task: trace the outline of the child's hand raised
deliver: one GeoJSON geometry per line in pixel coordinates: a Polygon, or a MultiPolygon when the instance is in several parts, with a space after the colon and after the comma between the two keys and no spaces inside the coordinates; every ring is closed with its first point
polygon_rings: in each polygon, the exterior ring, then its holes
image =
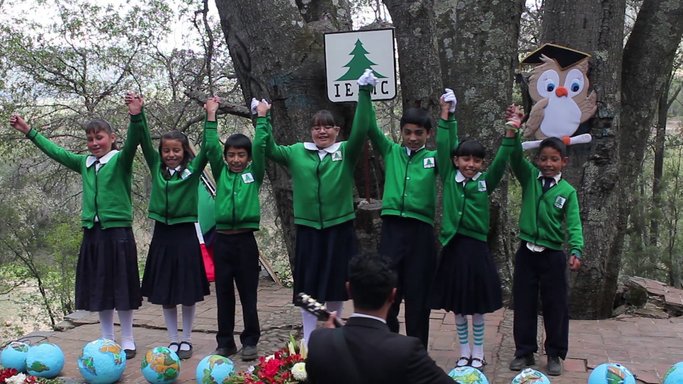
{"type": "Polygon", "coordinates": [[[377,79],[374,74],[372,70],[373,69],[367,68],[364,72],[358,79],[357,81],[359,86],[361,86],[370,85],[374,87],[376,85],[377,79]]]}
{"type": "Polygon", "coordinates": [[[257,114],[259,117],[263,117],[267,115],[268,112],[271,108],[271,104],[270,104],[264,99],[263,99],[257,104],[256,108],[257,114]]]}
{"type": "Polygon", "coordinates": [[[448,106],[448,113],[454,113],[457,105],[457,99],[455,95],[453,90],[449,88],[445,88],[445,92],[440,98],[440,103],[442,111],[448,106]]]}
{"type": "Polygon", "coordinates": [[[523,107],[515,104],[512,104],[506,109],[505,114],[506,124],[515,128],[520,128],[524,115],[523,107]]]}
{"type": "Polygon", "coordinates": [[[204,108],[208,114],[215,114],[217,111],[220,105],[221,101],[220,97],[216,96],[212,96],[206,100],[205,105],[204,103],[204,108]]]}
{"type": "Polygon", "coordinates": [[[134,92],[127,92],[125,96],[124,95],[124,100],[128,107],[130,115],[137,115],[141,113],[143,105],[144,105],[144,101],[143,97],[139,94],[134,92]]]}
{"type": "Polygon", "coordinates": [[[18,114],[12,114],[10,117],[9,122],[12,127],[17,130],[25,134],[29,132],[30,128],[23,118],[18,114]]]}

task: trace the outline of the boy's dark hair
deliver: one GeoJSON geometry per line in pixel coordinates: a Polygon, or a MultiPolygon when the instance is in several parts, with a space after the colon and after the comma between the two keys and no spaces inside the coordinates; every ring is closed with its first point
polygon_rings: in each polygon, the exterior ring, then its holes
{"type": "Polygon", "coordinates": [[[336,126],[333,114],[328,110],[319,110],[313,115],[311,125],[312,127],[319,126],[336,126]]]}
{"type": "Polygon", "coordinates": [[[385,258],[376,253],[364,253],[353,257],[349,263],[349,274],[350,294],[356,308],[368,310],[376,310],[382,307],[386,302],[391,292],[397,285],[397,275],[390,267],[389,261],[385,258]]]}
{"type": "Polygon", "coordinates": [[[229,136],[225,143],[223,155],[225,158],[230,147],[237,149],[245,149],[250,159],[251,158],[252,152],[252,144],[250,139],[246,136],[242,134],[238,133],[237,134],[233,134],[229,136]]]}
{"type": "Polygon", "coordinates": [[[458,146],[451,151],[451,157],[458,156],[472,156],[476,158],[485,159],[486,153],[484,146],[477,140],[473,139],[466,139],[461,141],[458,146]]]}
{"type": "MultiPolygon", "coordinates": [[[[182,146],[184,154],[183,158],[180,164],[183,170],[186,168],[188,163],[192,157],[192,153],[187,136],[183,133],[177,130],[173,130],[163,134],[160,139],[158,150],[161,157],[162,155],[162,147],[165,140],[176,140],[180,142],[182,146]]],[[[163,160],[161,166],[164,167],[163,160]]]]}
{"type": "Polygon", "coordinates": [[[432,127],[432,122],[429,113],[426,109],[413,107],[406,110],[402,116],[400,120],[400,127],[403,128],[407,124],[414,124],[424,128],[428,131],[430,131],[432,127]]]}
{"type": "MultiPolygon", "coordinates": [[[[100,131],[104,131],[109,134],[115,134],[114,130],[109,122],[103,119],[93,119],[88,122],[84,127],[85,134],[91,133],[95,133],[100,131]]],[[[118,149],[116,142],[112,142],[112,150],[118,149]]]]}
{"type": "Polygon", "coordinates": [[[538,155],[544,148],[548,147],[552,148],[558,151],[563,158],[567,156],[567,148],[563,141],[556,137],[548,137],[541,141],[538,150],[538,155]]]}

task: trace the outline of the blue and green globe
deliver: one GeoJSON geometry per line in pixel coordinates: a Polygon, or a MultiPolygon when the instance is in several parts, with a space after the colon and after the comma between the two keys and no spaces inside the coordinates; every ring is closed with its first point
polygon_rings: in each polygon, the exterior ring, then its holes
{"type": "Polygon", "coordinates": [[[636,384],[634,375],[623,365],[616,363],[605,363],[596,367],[591,373],[588,379],[588,384],[636,384]]]}
{"type": "Polygon", "coordinates": [[[26,372],[26,357],[29,350],[29,345],[23,342],[13,341],[6,346],[0,354],[0,364],[5,368],[11,368],[15,369],[20,372],[26,372]]]}
{"type": "Polygon", "coordinates": [[[107,384],[116,382],[120,379],[126,367],[126,358],[121,347],[115,341],[106,339],[99,339],[88,343],[83,347],[82,352],[78,359],[78,367],[81,374],[87,383],[96,384],[107,384]]]}
{"type": "Polygon", "coordinates": [[[664,377],[662,384],[683,384],[683,362],[678,362],[671,367],[667,372],[664,377]]]}
{"type": "Polygon", "coordinates": [[[467,366],[463,367],[457,367],[451,370],[448,374],[453,380],[461,384],[489,384],[488,380],[484,374],[476,368],[467,366]]]}
{"type": "Polygon", "coordinates": [[[165,347],[155,347],[147,352],[142,360],[141,371],[146,380],[150,383],[156,384],[171,383],[177,379],[180,373],[180,360],[176,353],[165,347]]]}
{"type": "Polygon", "coordinates": [[[540,372],[530,368],[526,368],[516,376],[515,376],[511,382],[511,384],[550,384],[550,380],[544,374],[540,372]]]}
{"type": "Polygon", "coordinates": [[[197,366],[196,371],[196,383],[206,384],[223,383],[234,371],[234,363],[229,359],[219,355],[209,355],[202,359],[197,366]]]}
{"type": "Polygon", "coordinates": [[[31,375],[50,379],[59,375],[64,365],[64,355],[60,347],[55,344],[49,343],[42,343],[31,347],[30,347],[26,357],[26,362],[27,372],[31,375]]]}

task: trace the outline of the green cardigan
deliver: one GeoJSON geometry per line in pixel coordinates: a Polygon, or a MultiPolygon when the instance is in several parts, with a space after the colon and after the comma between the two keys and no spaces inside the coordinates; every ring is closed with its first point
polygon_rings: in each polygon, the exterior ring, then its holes
{"type": "Polygon", "coordinates": [[[34,129],[30,129],[26,136],[41,150],[51,158],[68,168],[81,174],[83,188],[81,222],[84,228],[93,228],[96,216],[103,229],[118,227],[131,227],[133,216],[131,198],[131,189],[132,167],[135,153],[139,140],[136,130],[129,127],[126,140],[122,149],[116,153],[96,173],[96,165],[87,166],[88,154],[75,154],[50,141],[34,129]]]}
{"type": "Polygon", "coordinates": [[[216,202],[215,206],[216,224],[218,230],[259,229],[260,217],[259,191],[263,181],[265,165],[265,147],[271,123],[267,117],[257,117],[255,135],[252,147],[252,161],[241,173],[233,173],[223,159],[223,149],[218,138],[217,129],[217,122],[205,121],[205,136],[207,152],[211,165],[212,173],[216,181],[216,202]]]}
{"type": "Polygon", "coordinates": [[[510,159],[511,166],[513,173],[520,183],[522,188],[522,204],[519,222],[520,229],[519,238],[525,241],[555,250],[561,250],[567,234],[571,254],[580,257],[584,246],[577,191],[564,179],[543,194],[542,184],[538,177],[539,170],[530,162],[524,158],[521,144],[518,139],[510,159]],[[562,224],[566,223],[566,235],[562,224]]]}
{"type": "Polygon", "coordinates": [[[271,159],[289,168],[292,180],[294,212],[294,223],[318,229],[326,228],[346,222],[355,218],[353,199],[354,182],[353,171],[362,150],[368,126],[368,109],[359,107],[365,103],[370,103],[371,86],[360,87],[358,107],[355,114],[351,132],[347,141],[341,142],[339,148],[335,153],[326,155],[321,161],[317,151],[305,149],[303,142],[287,146],[278,145],[272,140],[268,140],[266,155],[271,159]]]}
{"type": "Polygon", "coordinates": [[[201,175],[207,161],[203,142],[199,153],[187,164],[187,168],[181,172],[177,172],[167,180],[164,176],[163,165],[161,157],[157,149],[153,145],[144,112],[131,116],[131,128],[136,130],[140,133],[142,151],[151,173],[152,181],[151,195],[149,205],[149,218],[168,225],[183,223],[197,223],[198,193],[198,187],[201,175]]]}
{"type": "Polygon", "coordinates": [[[490,223],[489,196],[496,188],[504,174],[509,156],[517,143],[514,138],[504,138],[494,159],[488,169],[471,180],[464,185],[455,181],[457,171],[452,163],[450,150],[458,145],[457,122],[451,118],[447,121],[441,119],[438,123],[437,146],[437,161],[440,171],[440,176],[444,185],[443,196],[443,213],[441,231],[439,237],[440,243],[445,246],[457,233],[482,241],[487,241],[490,223]]]}
{"type": "Polygon", "coordinates": [[[359,108],[369,109],[371,116],[368,134],[374,149],[380,153],[385,163],[385,178],[381,216],[387,215],[411,218],[433,225],[435,212],[437,167],[436,160],[436,151],[424,149],[418,151],[410,158],[405,147],[389,140],[378,127],[374,111],[370,103],[363,104],[359,100],[359,108]]]}

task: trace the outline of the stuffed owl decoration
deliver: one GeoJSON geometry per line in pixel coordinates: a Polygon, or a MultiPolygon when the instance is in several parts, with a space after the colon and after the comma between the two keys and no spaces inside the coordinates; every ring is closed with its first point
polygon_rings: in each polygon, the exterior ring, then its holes
{"type": "Polygon", "coordinates": [[[589,92],[588,65],[588,54],[552,44],[546,44],[525,59],[522,63],[540,63],[532,71],[529,82],[529,92],[534,104],[531,109],[524,133],[524,137],[532,140],[521,143],[524,149],[536,148],[544,138],[549,137],[561,138],[566,145],[591,142],[590,134],[572,136],[577,130],[580,124],[586,121],[594,115],[597,109],[595,92],[589,92]]]}

